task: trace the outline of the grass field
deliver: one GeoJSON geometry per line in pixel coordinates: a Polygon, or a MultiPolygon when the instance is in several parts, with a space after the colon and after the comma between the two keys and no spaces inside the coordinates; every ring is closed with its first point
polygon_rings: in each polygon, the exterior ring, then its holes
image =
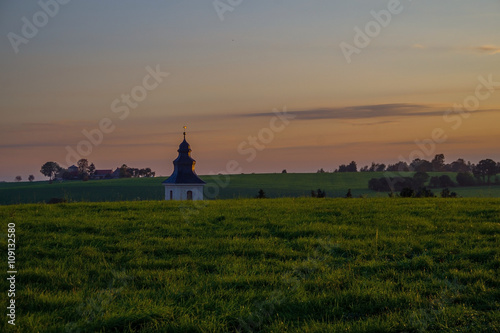
{"type": "MultiPolygon", "coordinates": [[[[0,215],[5,233],[7,223],[15,223],[17,251],[17,318],[15,327],[7,327],[4,313],[0,332],[336,332],[500,332],[500,199],[376,199],[288,199],[217,200],[200,203],[154,201],[0,206],[0,215]]],[[[3,278],[0,287],[3,294],[9,287],[3,278]]],[[[0,241],[2,248],[6,248],[6,234],[0,241]]]]}
{"type": "MultiPolygon", "coordinates": [[[[368,189],[368,181],[375,177],[383,177],[383,173],[364,172],[365,173],[281,174],[257,174],[222,176],[201,176],[207,183],[205,190],[206,197],[210,199],[250,198],[255,197],[260,189],[264,190],[267,196],[272,198],[285,197],[309,197],[312,190],[322,189],[326,191],[328,197],[343,197],[350,188],[354,196],[381,197],[386,197],[387,193],[378,193],[368,189]]],[[[121,201],[144,200],[162,200],[164,196],[164,190],[161,182],[167,178],[158,178],[120,179],[82,182],[78,181],[56,182],[50,184],[43,182],[0,183],[0,204],[12,204],[45,202],[53,198],[65,198],[71,202],[121,201]]],[[[490,187],[479,187],[453,188],[461,197],[500,197],[500,186],[492,186],[490,187]]],[[[431,176],[444,174],[442,173],[430,173],[431,176]]],[[[434,192],[438,195],[441,189],[435,189],[434,192]]],[[[455,178],[455,174],[447,173],[450,177],[455,178]]],[[[414,174],[408,172],[408,177],[414,174]]]]}

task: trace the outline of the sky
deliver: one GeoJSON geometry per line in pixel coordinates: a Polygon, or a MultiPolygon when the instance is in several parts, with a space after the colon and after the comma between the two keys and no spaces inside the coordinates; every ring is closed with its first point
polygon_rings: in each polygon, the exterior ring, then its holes
{"type": "Polygon", "coordinates": [[[360,0],[352,1],[288,0],[96,1],[41,0],[37,1],[1,1],[0,6],[0,113],[0,181],[12,181],[19,174],[25,181],[31,173],[38,180],[46,179],[39,171],[42,164],[53,160],[66,167],[84,157],[100,169],[113,169],[123,164],[140,168],[150,167],[159,175],[170,176],[185,126],[198,174],[233,173],[314,172],[321,168],[330,171],[353,160],[361,167],[374,161],[388,163],[417,158],[432,159],[436,153],[444,153],[448,163],[460,157],[475,162],[485,158],[500,160],[498,144],[500,137],[500,0],[430,0],[360,0]]]}

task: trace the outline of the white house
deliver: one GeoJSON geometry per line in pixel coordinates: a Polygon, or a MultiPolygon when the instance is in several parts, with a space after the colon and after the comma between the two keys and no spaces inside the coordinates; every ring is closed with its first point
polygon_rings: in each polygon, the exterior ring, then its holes
{"type": "Polygon", "coordinates": [[[183,132],[184,140],[180,145],[178,151],[178,157],[173,162],[174,166],[174,170],[171,176],[162,183],[165,188],[165,200],[203,200],[203,189],[205,185],[205,182],[199,178],[195,172],[195,160],[191,158],[191,151],[190,146],[186,140],[186,132],[183,132]]]}

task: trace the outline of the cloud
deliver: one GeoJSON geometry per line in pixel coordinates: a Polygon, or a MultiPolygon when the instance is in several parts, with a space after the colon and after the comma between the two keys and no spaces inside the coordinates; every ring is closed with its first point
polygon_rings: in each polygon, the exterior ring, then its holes
{"type": "Polygon", "coordinates": [[[413,47],[411,48],[420,49],[426,49],[427,47],[421,44],[415,44],[411,46],[413,47]]]}
{"type": "Polygon", "coordinates": [[[420,44],[414,44],[410,47],[413,49],[418,49],[423,50],[425,49],[433,51],[443,52],[454,52],[459,53],[468,52],[472,51],[478,53],[491,55],[500,54],[500,46],[492,45],[484,45],[473,47],[461,47],[439,46],[428,46],[420,44]]]}
{"type": "Polygon", "coordinates": [[[481,45],[483,46],[476,47],[475,50],[480,52],[489,54],[490,55],[500,54],[500,48],[499,46],[489,45],[481,45]]]}
{"type": "MultiPolygon", "coordinates": [[[[398,104],[384,104],[370,105],[354,106],[338,108],[320,108],[301,110],[288,111],[287,113],[295,116],[297,120],[312,120],[335,119],[353,120],[360,119],[369,119],[386,117],[405,116],[431,116],[442,115],[444,111],[435,109],[431,105],[415,104],[408,104],[400,103],[398,104]]],[[[263,113],[248,113],[239,116],[248,117],[254,117],[273,116],[273,113],[269,112],[263,113]]]]}
{"type": "MultiPolygon", "coordinates": [[[[331,119],[340,120],[363,120],[392,117],[392,120],[380,120],[357,124],[366,126],[394,122],[394,118],[403,117],[420,117],[443,116],[449,107],[438,107],[434,105],[398,103],[396,104],[386,104],[366,105],[345,107],[333,108],[316,108],[301,110],[296,110],[288,111],[287,113],[295,116],[294,120],[327,120],[331,119]]],[[[275,114],[271,112],[261,112],[259,113],[250,113],[234,115],[238,117],[271,117],[275,114]]],[[[474,113],[487,112],[498,112],[498,109],[485,109],[474,111],[474,113]]]]}

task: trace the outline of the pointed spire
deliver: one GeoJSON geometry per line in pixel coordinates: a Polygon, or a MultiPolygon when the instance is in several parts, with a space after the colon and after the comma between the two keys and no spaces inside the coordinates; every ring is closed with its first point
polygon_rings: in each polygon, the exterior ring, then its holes
{"type": "Polygon", "coordinates": [[[168,179],[163,182],[165,184],[205,184],[205,182],[198,177],[195,172],[195,160],[191,158],[191,149],[189,143],[185,140],[186,132],[186,126],[184,126],[184,133],[183,131],[184,138],[183,142],[180,143],[178,151],[178,156],[173,162],[174,166],[174,170],[172,174],[168,179]]]}

